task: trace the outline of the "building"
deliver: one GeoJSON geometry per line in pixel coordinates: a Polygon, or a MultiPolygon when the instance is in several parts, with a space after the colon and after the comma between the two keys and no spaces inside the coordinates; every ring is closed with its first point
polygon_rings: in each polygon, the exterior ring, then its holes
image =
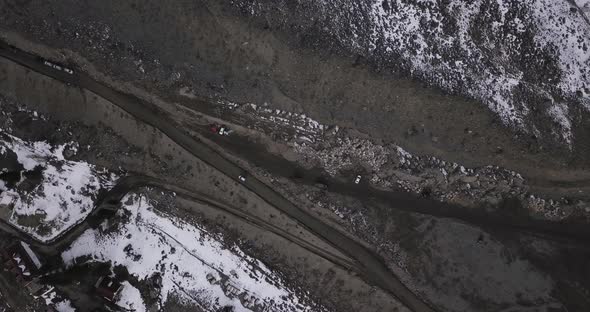
{"type": "Polygon", "coordinates": [[[261,300],[255,295],[248,292],[249,291],[244,291],[240,296],[240,300],[243,306],[249,309],[254,310],[258,308],[258,310],[262,310],[264,309],[264,305],[263,305],[261,300]]]}
{"type": "Polygon", "coordinates": [[[229,279],[226,279],[226,280],[222,282],[222,289],[224,289],[225,294],[230,298],[234,298],[239,296],[242,291],[240,289],[238,285],[237,285],[229,279]]]}
{"type": "Polygon", "coordinates": [[[219,283],[219,282],[215,276],[211,273],[208,273],[206,276],[206,278],[209,283],[214,285],[215,284],[219,283]]]}
{"type": "Polygon", "coordinates": [[[19,282],[27,283],[33,280],[34,277],[38,275],[43,265],[40,258],[38,256],[27,243],[20,241],[19,243],[13,244],[2,250],[3,266],[5,270],[13,273],[19,282]]]}
{"type": "Polygon", "coordinates": [[[55,287],[53,286],[48,285],[40,284],[36,281],[32,281],[27,284],[27,289],[28,287],[29,293],[36,299],[40,299],[38,298],[44,299],[44,301],[51,298],[54,293],[55,287]]]}
{"type": "Polygon", "coordinates": [[[97,294],[107,300],[112,302],[117,295],[120,291],[122,287],[121,283],[108,276],[101,276],[97,281],[94,286],[97,294]]]}

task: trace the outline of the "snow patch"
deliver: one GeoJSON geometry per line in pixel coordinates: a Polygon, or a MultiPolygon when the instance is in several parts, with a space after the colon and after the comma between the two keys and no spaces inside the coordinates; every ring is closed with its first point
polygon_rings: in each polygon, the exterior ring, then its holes
{"type": "Polygon", "coordinates": [[[465,95],[480,101],[500,117],[504,124],[518,131],[538,135],[558,134],[558,141],[570,145],[575,139],[567,127],[569,121],[559,120],[550,131],[539,133],[544,119],[531,114],[532,110],[551,116],[544,104],[547,99],[561,99],[571,110],[580,107],[590,110],[590,0],[557,1],[547,0],[509,1],[505,0],[447,0],[372,0],[356,2],[341,0],[321,0],[297,2],[285,9],[285,1],[233,0],[234,4],[262,17],[281,15],[286,23],[298,23],[291,19],[302,11],[308,13],[312,19],[322,21],[320,29],[301,23],[303,29],[316,32],[331,46],[340,46],[348,54],[361,56],[376,64],[395,64],[394,70],[402,70],[419,79],[453,93],[465,95]],[[581,14],[573,5],[581,9],[581,14]]]}
{"type": "Polygon", "coordinates": [[[572,128],[569,116],[568,110],[568,106],[561,103],[552,105],[553,106],[549,107],[548,112],[552,119],[558,124],[561,129],[561,131],[557,136],[562,138],[571,146],[573,136],[572,132],[572,128]]]}
{"type": "Polygon", "coordinates": [[[72,306],[70,301],[66,299],[54,304],[54,307],[56,311],[61,312],[76,312],[76,309],[72,306]]]}
{"type": "Polygon", "coordinates": [[[158,271],[162,278],[162,287],[160,291],[160,302],[165,303],[169,295],[174,294],[214,310],[224,306],[232,306],[238,311],[250,311],[246,306],[255,302],[266,307],[270,311],[313,311],[308,307],[304,306],[299,298],[282,285],[280,278],[260,262],[247,256],[238,248],[225,249],[221,243],[213,238],[204,230],[170,215],[164,215],[153,208],[145,196],[132,194],[123,199],[124,204],[118,215],[129,214],[129,221],[121,226],[116,233],[101,234],[99,230],[88,230],[80,236],[62,256],[65,263],[72,264],[78,256],[91,256],[95,261],[111,262],[115,265],[123,265],[140,280],[145,280],[158,271]],[[258,299],[245,302],[243,298],[252,296],[258,299]],[[230,286],[236,288],[230,292],[230,286]]]}
{"type": "Polygon", "coordinates": [[[143,300],[140,291],[128,282],[126,281],[122,283],[122,288],[118,296],[116,303],[119,306],[130,311],[141,312],[145,312],[147,311],[143,300]]]}
{"type": "Polygon", "coordinates": [[[104,171],[100,171],[94,166],[85,162],[67,161],[63,155],[65,145],[54,147],[45,142],[27,142],[13,136],[5,134],[9,139],[2,142],[0,144],[16,153],[18,161],[27,171],[40,170],[41,177],[34,189],[25,192],[18,186],[26,180],[22,177],[15,188],[7,188],[4,182],[0,186],[4,190],[0,195],[0,203],[13,209],[9,221],[15,226],[39,240],[47,242],[53,240],[73,226],[85,219],[94,207],[94,201],[99,191],[113,186],[117,176],[104,171]]]}

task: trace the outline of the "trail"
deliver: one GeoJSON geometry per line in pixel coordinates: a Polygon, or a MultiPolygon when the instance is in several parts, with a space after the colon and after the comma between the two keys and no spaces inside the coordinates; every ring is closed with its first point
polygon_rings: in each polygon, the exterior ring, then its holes
{"type": "MultiPolygon", "coordinates": [[[[37,72],[77,87],[84,88],[104,98],[128,113],[138,120],[157,129],[192,155],[208,164],[229,177],[235,179],[244,172],[244,169],[224,157],[206,144],[189,135],[155,105],[128,94],[123,93],[95,80],[86,74],[78,72],[69,73],[44,64],[44,60],[0,42],[0,55],[10,60],[37,72]]],[[[241,183],[245,187],[274,207],[305,226],[310,231],[352,259],[356,270],[366,281],[383,289],[397,298],[410,309],[417,312],[434,310],[403,284],[374,252],[344,233],[312,215],[306,210],[296,206],[269,186],[250,175],[247,180],[241,183]]],[[[331,190],[368,200],[377,200],[388,203],[392,208],[431,216],[456,219],[478,226],[498,228],[515,231],[523,231],[567,237],[579,240],[587,240],[590,236],[590,227],[580,226],[527,218],[510,218],[503,216],[494,216],[483,212],[468,210],[462,207],[414,197],[406,193],[378,191],[367,186],[360,188],[338,183],[330,185],[331,190]]],[[[255,219],[247,220],[251,223],[284,236],[289,233],[276,231],[276,227],[255,219]]],[[[223,207],[229,212],[243,219],[238,211],[223,207]]],[[[182,194],[186,196],[200,197],[192,190],[182,194]]],[[[59,241],[65,244],[70,240],[65,238],[59,241]]]]}
{"type": "MultiPolygon", "coordinates": [[[[116,105],[140,121],[160,130],[164,134],[194,156],[200,159],[224,174],[235,179],[244,172],[242,168],[222,156],[210,147],[190,136],[179,128],[160,111],[156,106],[128,94],[124,94],[96,81],[92,78],[85,74],[76,72],[70,73],[45,64],[45,60],[0,42],[0,56],[4,57],[39,73],[61,81],[71,85],[87,89],[116,105]]],[[[369,284],[377,286],[394,296],[411,310],[417,312],[428,312],[435,311],[429,304],[423,301],[400,281],[374,252],[339,230],[320,220],[305,210],[298,207],[261,181],[253,177],[249,177],[242,185],[282,212],[302,224],[305,228],[348,256],[357,263],[358,272],[369,284]]],[[[65,238],[59,242],[67,242],[65,238]]]]}

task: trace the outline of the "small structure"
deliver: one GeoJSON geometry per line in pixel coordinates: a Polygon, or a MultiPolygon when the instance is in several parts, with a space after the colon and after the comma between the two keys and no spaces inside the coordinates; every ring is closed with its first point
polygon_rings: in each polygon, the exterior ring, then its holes
{"type": "Polygon", "coordinates": [[[234,283],[229,279],[226,279],[222,284],[225,294],[230,298],[234,298],[239,296],[241,292],[240,288],[234,283]]]}
{"type": "Polygon", "coordinates": [[[257,296],[247,291],[244,291],[240,296],[241,302],[243,306],[249,309],[253,310],[258,309],[257,311],[260,310],[264,310],[265,306],[257,296]]]}
{"type": "Polygon", "coordinates": [[[206,276],[207,281],[211,284],[217,284],[218,282],[217,278],[211,273],[208,273],[206,276]]]}
{"type": "Polygon", "coordinates": [[[36,299],[42,298],[45,299],[49,299],[51,296],[52,292],[54,292],[55,287],[53,286],[46,285],[40,284],[35,281],[30,282],[32,283],[27,284],[27,287],[32,296],[36,299]]]}
{"type": "Polygon", "coordinates": [[[43,265],[40,259],[26,242],[21,241],[11,245],[6,249],[2,250],[3,266],[5,270],[12,272],[15,276],[18,282],[26,283],[32,281],[35,276],[39,273],[43,265]]]}
{"type": "Polygon", "coordinates": [[[108,276],[101,276],[97,281],[94,286],[96,291],[98,295],[111,302],[112,302],[117,295],[120,291],[122,287],[121,283],[108,276]]]}

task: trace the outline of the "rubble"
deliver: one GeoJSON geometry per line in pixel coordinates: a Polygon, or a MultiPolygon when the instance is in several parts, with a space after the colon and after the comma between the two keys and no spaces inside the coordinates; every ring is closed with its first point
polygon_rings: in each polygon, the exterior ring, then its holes
{"type": "Polygon", "coordinates": [[[507,199],[517,198],[525,210],[533,216],[551,220],[564,220],[586,205],[583,201],[571,201],[565,198],[544,200],[542,195],[532,195],[526,181],[519,173],[491,165],[474,168],[467,168],[459,164],[442,160],[432,156],[423,156],[413,155],[400,146],[393,144],[380,145],[350,129],[320,124],[306,116],[274,109],[268,104],[262,108],[250,103],[243,104],[219,102],[228,113],[237,115],[244,122],[240,125],[268,135],[274,141],[282,142],[298,155],[296,162],[307,168],[321,168],[332,177],[347,176],[349,172],[361,172],[367,176],[372,186],[384,190],[402,189],[408,192],[442,201],[459,204],[480,209],[494,209],[499,206],[507,199]],[[302,137],[309,138],[302,141],[302,137]]]}

